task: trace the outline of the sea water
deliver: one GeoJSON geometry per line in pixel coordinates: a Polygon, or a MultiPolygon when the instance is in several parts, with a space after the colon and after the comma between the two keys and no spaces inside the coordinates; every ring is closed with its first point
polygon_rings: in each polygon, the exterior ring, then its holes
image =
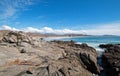
{"type": "MultiPolygon", "coordinates": [[[[58,38],[60,37],[54,38],[46,38],[46,40],[50,41],[48,40],[52,41],[50,40],[56,40],[69,41],[73,40],[74,41],[78,44],[85,43],[94,48],[95,48],[98,53],[98,58],[99,56],[98,61],[98,63],[101,67],[102,65],[101,60],[102,62],[101,57],[103,51],[104,53],[104,50],[100,48],[99,47],[100,44],[120,44],[120,36],[84,36],[80,37],[68,37],[64,38],[66,37],[62,37],[58,38]]],[[[106,76],[105,73],[105,69],[101,74],[100,76],[106,76]]]]}
{"type": "Polygon", "coordinates": [[[64,38],[66,37],[62,37],[58,38],[60,37],[54,38],[46,38],[46,40],[56,40],[69,41],[73,40],[74,41],[78,43],[78,44],[81,43],[79,44],[84,43],[85,43],[89,45],[90,46],[94,47],[97,51],[104,51],[98,47],[100,44],[112,44],[110,43],[115,44],[120,44],[120,36],[82,36],[80,37],[68,37],[64,38]]]}

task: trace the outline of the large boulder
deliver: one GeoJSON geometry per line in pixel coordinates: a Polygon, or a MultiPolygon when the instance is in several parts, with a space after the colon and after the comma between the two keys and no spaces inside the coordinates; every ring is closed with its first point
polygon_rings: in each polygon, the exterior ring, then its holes
{"type": "Polygon", "coordinates": [[[33,39],[25,33],[21,31],[13,31],[9,32],[6,36],[3,37],[2,42],[13,44],[24,46],[26,46],[28,44],[33,44],[33,39]]]}

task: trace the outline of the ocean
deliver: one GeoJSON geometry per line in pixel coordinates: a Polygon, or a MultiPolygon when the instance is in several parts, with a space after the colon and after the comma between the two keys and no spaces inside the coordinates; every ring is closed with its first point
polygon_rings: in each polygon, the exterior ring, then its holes
{"type": "Polygon", "coordinates": [[[47,38],[44,40],[56,40],[69,41],[73,40],[74,41],[79,44],[84,43],[88,44],[88,45],[93,47],[94,48],[98,51],[104,51],[104,50],[99,48],[99,45],[102,44],[112,44],[110,43],[115,44],[120,44],[120,36],[84,36],[80,37],[62,37],[58,38],[60,37],[54,38],[55,37],[51,38],[47,38]]]}

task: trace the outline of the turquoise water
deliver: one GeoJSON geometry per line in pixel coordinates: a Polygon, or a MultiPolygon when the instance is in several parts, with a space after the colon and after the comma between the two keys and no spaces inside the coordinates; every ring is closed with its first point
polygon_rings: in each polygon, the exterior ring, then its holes
{"type": "Polygon", "coordinates": [[[100,44],[106,44],[111,43],[116,44],[120,44],[120,36],[85,36],[83,37],[77,37],[63,38],[47,38],[47,40],[59,40],[68,41],[72,40],[78,43],[86,43],[90,46],[94,47],[97,51],[104,51],[98,47],[100,44]]]}

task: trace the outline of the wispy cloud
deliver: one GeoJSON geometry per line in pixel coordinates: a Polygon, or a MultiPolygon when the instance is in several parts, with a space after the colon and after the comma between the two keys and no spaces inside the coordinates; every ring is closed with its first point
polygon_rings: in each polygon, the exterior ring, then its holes
{"type": "Polygon", "coordinates": [[[113,23],[103,24],[96,24],[99,25],[95,27],[90,29],[82,29],[78,30],[64,29],[55,29],[48,27],[44,27],[40,29],[32,27],[27,27],[22,29],[18,29],[13,27],[7,26],[9,25],[4,25],[0,28],[3,29],[10,30],[19,31],[30,32],[45,33],[61,34],[68,34],[72,33],[77,34],[81,34],[96,35],[120,35],[120,24],[118,21],[117,23],[113,23]]]}
{"type": "Polygon", "coordinates": [[[117,23],[112,23],[102,24],[98,24],[93,28],[87,30],[83,30],[88,34],[99,35],[120,35],[120,22],[115,22],[117,23]]]}
{"type": "Polygon", "coordinates": [[[22,10],[25,10],[26,8],[26,6],[31,5],[34,3],[33,0],[1,0],[0,3],[0,20],[1,20],[13,17],[13,16],[17,16],[15,15],[22,10]]]}

